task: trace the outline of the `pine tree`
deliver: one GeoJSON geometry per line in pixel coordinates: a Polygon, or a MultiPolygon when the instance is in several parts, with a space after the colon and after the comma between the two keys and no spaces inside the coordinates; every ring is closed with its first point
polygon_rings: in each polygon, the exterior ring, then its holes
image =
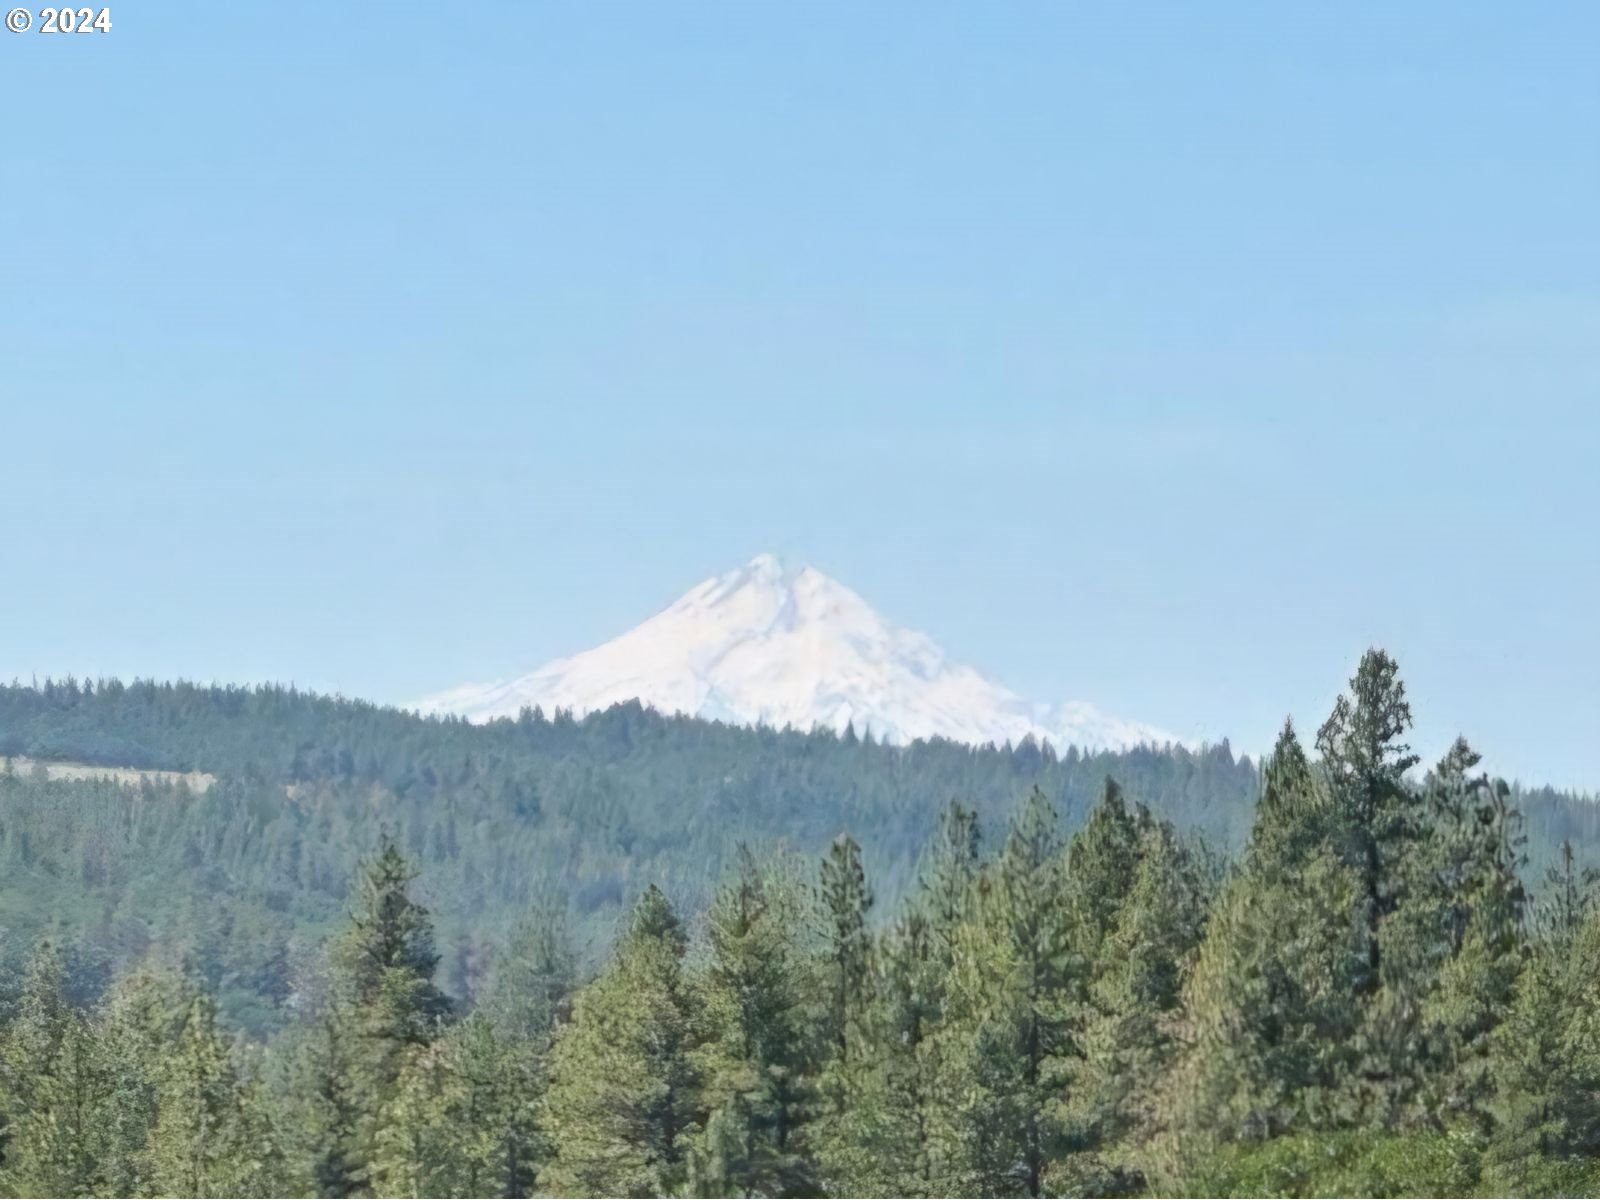
{"type": "Polygon", "coordinates": [[[384,839],[377,856],[358,873],[358,903],[339,949],[338,960],[343,972],[341,998],[354,1009],[368,1013],[375,1023],[369,1034],[412,1046],[426,1044],[449,1009],[449,1000],[432,982],[439,963],[429,911],[412,900],[408,892],[416,874],[392,840],[384,839]]]}
{"type": "Polygon", "coordinates": [[[664,894],[652,885],[636,905],[629,928],[607,969],[576,996],[571,1022],[557,1039],[545,1112],[556,1155],[542,1181],[557,1194],[640,1196],[676,1194],[687,1181],[689,1148],[701,1115],[700,1078],[693,1054],[699,1034],[696,1025],[696,996],[683,968],[687,937],[664,894]]]}
{"type": "Polygon", "coordinates": [[[109,1119],[102,1162],[107,1192],[114,1195],[148,1194],[146,1147],[158,1116],[158,1079],[182,1028],[194,991],[179,978],[143,971],[116,981],[96,1026],[110,1074],[109,1119]]]}
{"type": "Polygon", "coordinates": [[[814,986],[807,976],[803,947],[798,946],[794,897],[764,874],[743,847],[732,880],[721,888],[708,920],[711,958],[703,987],[710,1039],[700,1055],[709,1115],[695,1157],[695,1190],[712,1195],[813,1195],[819,1190],[809,1133],[816,1107],[815,1048],[806,1017],[814,986]]]}
{"type": "Polygon", "coordinates": [[[1495,1123],[1488,1157],[1515,1180],[1538,1158],[1593,1157],[1600,1153],[1600,994],[1595,985],[1600,978],[1600,915],[1590,912],[1573,932],[1542,935],[1522,973],[1509,1014],[1492,1035],[1492,1072],[1498,1086],[1493,1103],[1495,1123]]]}
{"type": "Polygon", "coordinates": [[[552,906],[542,906],[530,914],[513,932],[504,952],[497,961],[480,1008],[508,1041],[547,1044],[558,1022],[563,1019],[575,982],[577,967],[564,912],[552,906]]]}
{"type": "Polygon", "coordinates": [[[876,962],[870,1003],[863,1022],[862,1059],[848,1110],[839,1124],[843,1137],[832,1149],[830,1166],[838,1182],[837,1193],[853,1195],[935,1196],[959,1193],[963,1182],[952,1151],[955,1141],[949,1118],[957,1093],[947,1062],[951,1056],[941,1036],[945,1015],[943,966],[929,920],[915,909],[894,926],[884,938],[876,962]]]}
{"type": "Polygon", "coordinates": [[[483,1013],[492,1028],[501,1089],[506,1096],[500,1128],[500,1171],[504,1196],[530,1196],[553,1149],[542,1125],[541,1111],[549,1084],[552,1042],[559,1024],[567,1015],[576,976],[576,963],[563,912],[548,906],[538,909],[515,931],[495,971],[483,1005],[483,1013]]]}
{"type": "Polygon", "coordinates": [[[828,999],[824,1031],[836,1060],[847,1065],[851,1057],[852,1043],[858,1037],[861,1018],[868,1000],[872,949],[867,923],[874,899],[862,865],[860,848],[854,838],[844,835],[836,839],[822,865],[818,902],[826,943],[824,975],[828,999]]]}
{"type": "Polygon", "coordinates": [[[1346,841],[1346,858],[1362,883],[1361,915],[1365,929],[1365,966],[1355,983],[1360,1017],[1352,1048],[1360,1063],[1345,1101],[1351,1121],[1388,1130],[1416,1117],[1425,1052],[1419,1053],[1422,1008],[1437,980],[1426,958],[1431,935],[1425,921],[1432,902],[1427,866],[1435,831],[1422,795],[1404,777],[1419,760],[1402,740],[1412,721],[1396,663],[1380,649],[1364,654],[1347,696],[1341,696],[1317,737],[1324,771],[1346,841]]]}
{"type": "Polygon", "coordinates": [[[953,799],[942,813],[934,838],[922,864],[917,904],[926,915],[935,950],[947,973],[952,965],[957,931],[970,915],[980,864],[981,833],[976,813],[953,799]]]}
{"type": "Polygon", "coordinates": [[[1519,874],[1523,861],[1520,817],[1509,803],[1509,789],[1503,782],[1469,774],[1480,757],[1460,738],[1429,778],[1426,796],[1433,815],[1433,850],[1426,860],[1426,876],[1414,886],[1416,916],[1395,921],[1399,930],[1409,935],[1402,952],[1412,976],[1436,981],[1424,1000],[1420,1038],[1412,1061],[1424,1077],[1415,1084],[1422,1096],[1418,1121],[1434,1126],[1464,1121],[1485,1136],[1492,1128],[1491,1102],[1496,1088],[1490,1057],[1494,1031],[1508,1017],[1525,956],[1523,921],[1526,895],[1519,874]]]}
{"type": "Polygon", "coordinates": [[[355,1073],[354,1055],[358,1046],[340,1010],[331,1009],[302,1031],[287,1049],[288,1081],[274,1121],[284,1145],[287,1173],[292,1193],[344,1198],[359,1194],[367,1179],[367,1160],[361,1140],[361,1123],[366,1110],[355,1073]]]}
{"type": "Polygon", "coordinates": [[[62,956],[54,945],[44,942],[33,952],[24,975],[18,1012],[5,1043],[4,1060],[10,1092],[6,1152],[0,1180],[12,1195],[73,1197],[98,1195],[105,1185],[104,1160],[112,1118],[107,1106],[112,1093],[112,1075],[91,1023],[67,1004],[64,993],[66,972],[62,956]]]}
{"type": "Polygon", "coordinates": [[[523,1092],[508,1047],[488,1018],[476,1013],[453,1027],[409,1062],[394,1096],[381,1115],[372,1167],[373,1188],[381,1195],[472,1197],[526,1195],[533,1184],[536,1097],[523,1092]]]}
{"type": "Polygon", "coordinates": [[[820,1019],[827,1060],[819,1083],[824,1100],[815,1135],[817,1154],[827,1175],[838,1181],[859,1173],[857,1154],[861,1140],[855,1128],[867,1069],[863,1059],[866,1011],[871,1001],[872,943],[866,923],[874,899],[862,866],[859,845],[848,835],[836,839],[822,864],[815,905],[823,946],[820,975],[826,1000],[820,1019]]]}
{"type": "Polygon", "coordinates": [[[1341,695],[1317,737],[1323,768],[1348,841],[1348,859],[1359,875],[1363,894],[1363,918],[1367,928],[1367,968],[1358,981],[1358,989],[1367,996],[1377,992],[1382,982],[1382,923],[1402,902],[1407,871],[1406,856],[1423,836],[1418,820],[1418,799],[1405,780],[1405,773],[1419,761],[1402,739],[1413,721],[1396,663],[1384,651],[1373,649],[1365,653],[1350,684],[1350,695],[1341,695]]]}
{"type": "Polygon", "coordinates": [[[1000,856],[985,879],[976,919],[964,927],[956,975],[958,1035],[964,1039],[964,1081],[959,1113],[970,1184],[985,1194],[1043,1195],[1048,1167],[1063,1138],[1059,1102],[1068,1078],[1068,1060],[1079,1052],[1073,1038],[1074,990],[1079,981],[1073,958],[1071,913],[1064,897],[1065,862],[1053,805],[1036,787],[1015,817],[1000,856]]]}
{"type": "Polygon", "coordinates": [[[1198,946],[1204,923],[1205,900],[1198,870],[1169,823],[1153,821],[1142,811],[1137,822],[1139,838],[1131,883],[1091,965],[1080,1040],[1081,1062],[1075,1065],[1063,1120],[1077,1146],[1087,1148],[1051,1177],[1052,1186],[1103,1195],[1140,1189],[1145,1181],[1140,1148],[1160,1130],[1164,1117],[1157,1102],[1163,1077],[1175,1057],[1182,986],[1198,946]]]}
{"type": "Polygon", "coordinates": [[[1368,966],[1362,878],[1346,859],[1341,831],[1315,781],[1291,725],[1286,723],[1263,774],[1263,794],[1242,869],[1229,878],[1211,909],[1195,965],[1184,987],[1188,1046],[1173,1085],[1170,1150],[1180,1160],[1205,1153],[1210,1144],[1264,1139],[1296,1129],[1337,1126],[1339,1101],[1354,1070],[1351,1043],[1359,1016],[1355,1001],[1358,983],[1368,966]]]}
{"type": "Polygon", "coordinates": [[[450,1007],[448,998],[432,983],[438,963],[429,911],[412,900],[408,892],[415,873],[392,841],[385,839],[377,856],[357,874],[357,905],[333,955],[338,972],[332,1011],[325,1018],[306,1067],[314,1077],[314,1113],[324,1124],[301,1141],[310,1143],[312,1179],[320,1192],[335,1197],[367,1192],[384,1110],[395,1098],[404,1071],[438,1033],[450,1007]]]}
{"type": "Polygon", "coordinates": [[[245,1091],[232,1062],[228,1045],[217,1030],[215,1003],[203,993],[192,1000],[181,1029],[158,1074],[158,1116],[144,1152],[148,1185],[155,1195],[214,1196],[262,1194],[274,1179],[272,1139],[247,1114],[245,1091]]]}
{"type": "Polygon", "coordinates": [[[1101,945],[1114,926],[1135,874],[1143,834],[1153,822],[1148,812],[1142,808],[1130,814],[1118,784],[1107,777],[1099,799],[1085,823],[1069,842],[1064,886],[1072,924],[1071,938],[1079,982],[1086,987],[1091,978],[1090,968],[1100,957],[1101,945]]]}
{"type": "Polygon", "coordinates": [[[1292,721],[1286,719],[1271,756],[1264,762],[1262,788],[1244,858],[1252,877],[1266,884],[1291,881],[1314,859],[1342,837],[1336,814],[1324,790],[1316,786],[1312,769],[1296,735],[1292,721]]]}
{"type": "Polygon", "coordinates": [[[1559,847],[1557,864],[1547,869],[1543,896],[1536,912],[1536,924],[1540,932],[1558,939],[1571,936],[1582,924],[1595,905],[1596,884],[1600,881],[1600,874],[1591,867],[1578,868],[1574,848],[1570,839],[1563,839],[1559,847]]]}

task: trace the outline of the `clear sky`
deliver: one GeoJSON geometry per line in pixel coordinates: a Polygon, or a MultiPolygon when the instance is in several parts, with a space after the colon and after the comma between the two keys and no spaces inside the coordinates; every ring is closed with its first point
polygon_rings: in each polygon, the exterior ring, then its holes
{"type": "Polygon", "coordinates": [[[1364,647],[1380,642],[1401,660],[1430,757],[1464,730],[1501,772],[1600,789],[1600,5],[1570,4],[476,4],[122,3],[109,35],[0,34],[0,446],[0,672],[280,680],[397,702],[461,681],[505,676],[620,633],[702,578],[768,549],[814,564],[1030,698],[1077,698],[1178,731],[1265,745],[1286,712],[1313,729],[1364,647]]]}

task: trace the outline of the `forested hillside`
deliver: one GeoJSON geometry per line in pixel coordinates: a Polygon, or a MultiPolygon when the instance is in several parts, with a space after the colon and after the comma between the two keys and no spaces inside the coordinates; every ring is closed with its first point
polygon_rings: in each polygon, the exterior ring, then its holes
{"type": "MultiPolygon", "coordinates": [[[[1166,797],[1159,812],[1110,777],[1079,802],[1081,760],[931,747],[902,752],[829,739],[738,732],[632,714],[475,731],[294,696],[150,689],[148,706],[190,704],[226,728],[225,703],[325,713],[348,726],[409,732],[413,746],[465,751],[449,785],[433,759],[406,790],[381,777],[380,738],[342,745],[350,764],[319,777],[319,743],[178,762],[158,716],[103,730],[150,761],[236,774],[208,791],[6,779],[7,920],[79,893],[76,939],[40,938],[13,973],[0,1046],[1,1187],[11,1195],[1504,1195],[1593,1194],[1600,1185],[1600,916],[1594,875],[1567,841],[1532,894],[1519,798],[1460,740],[1426,773],[1406,743],[1411,714],[1393,660],[1372,651],[1309,746],[1287,724],[1263,770],[1242,842],[1228,865],[1173,820],[1202,777],[1218,788],[1255,786],[1256,774],[1223,752],[1132,755],[1117,761],[1166,797]],[[618,876],[627,916],[590,966],[573,946],[560,865],[541,842],[511,835],[549,820],[559,804],[539,755],[588,742],[613,747],[591,777],[612,784],[616,810],[687,775],[673,752],[690,739],[726,775],[780,750],[813,803],[844,779],[890,839],[921,822],[930,831],[903,883],[885,887],[855,835],[784,853],[635,831],[633,846],[693,895],[690,852],[724,862],[706,911],[639,872],[618,876]],[[876,811],[925,753],[965,765],[973,789],[1018,789],[1004,817],[956,799],[876,811]],[[458,900],[506,920],[511,934],[495,955],[469,938],[455,965],[437,935],[458,900]],[[489,819],[464,798],[479,776],[522,775],[531,811],[489,819]],[[243,1037],[218,1012],[219,992],[258,1027],[243,1037]],[[333,864],[367,847],[348,898],[333,864]],[[274,947],[249,967],[243,947],[274,947]],[[388,818],[395,838],[364,835],[388,818]]],[[[1526,795],[1550,836],[1588,802],[1526,795]]],[[[41,691],[10,702],[32,712],[29,738],[48,726],[41,691]]],[[[60,714],[93,712],[99,689],[56,701],[60,714]]],[[[1197,828],[1231,829],[1215,799],[1197,828]]],[[[561,844],[581,845],[579,813],[561,844]]]]}
{"type": "MultiPolygon", "coordinates": [[[[568,911],[580,947],[591,957],[606,948],[626,907],[653,883],[691,915],[703,912],[735,846],[816,854],[843,831],[858,838],[881,901],[891,905],[911,888],[916,860],[946,802],[957,798],[995,830],[1034,787],[1052,803],[1068,833],[1080,826],[1107,776],[1186,836],[1223,855],[1243,845],[1260,781],[1255,765],[1221,746],[1194,752],[1178,747],[1086,756],[1033,745],[977,749],[945,741],[889,747],[849,734],[754,730],[655,714],[630,703],[579,721],[560,713],[475,725],[284,689],[70,681],[0,688],[0,755],[213,774],[218,781],[201,796],[179,786],[53,781],[0,762],[0,953],[15,966],[35,938],[48,931],[65,950],[75,991],[92,998],[121,970],[152,957],[182,962],[218,996],[224,1019],[260,1035],[285,1023],[290,999],[321,969],[323,941],[340,919],[354,866],[388,833],[422,872],[420,885],[438,917],[443,987],[470,999],[512,926],[532,905],[568,911]]],[[[1549,792],[1517,797],[1526,815],[1535,880],[1564,839],[1584,849],[1600,840],[1596,806],[1549,792]]]]}
{"type": "Polygon", "coordinates": [[[0,770],[0,905],[13,960],[47,927],[71,950],[74,976],[91,993],[116,971],[153,953],[182,956],[218,993],[225,1018],[261,1033],[278,1025],[301,974],[316,969],[322,939],[340,918],[353,869],[387,831],[423,873],[421,886],[439,917],[444,987],[469,997],[510,926],[533,904],[569,908],[580,944],[595,954],[609,941],[623,907],[655,883],[691,914],[705,910],[724,863],[738,844],[815,853],[848,829],[870,847],[868,864],[886,900],[903,893],[941,805],[957,797],[997,826],[1032,786],[1040,787],[1074,828],[1109,773],[1161,813],[1221,848],[1241,839],[1258,784],[1255,768],[1221,748],[1195,753],[1180,749],[1057,758],[1048,748],[975,749],[947,742],[892,749],[857,737],[747,729],[658,715],[629,704],[578,722],[559,713],[479,726],[272,688],[66,682],[0,689],[0,754],[212,773],[218,780],[202,797],[180,787],[56,781],[0,770]]]}

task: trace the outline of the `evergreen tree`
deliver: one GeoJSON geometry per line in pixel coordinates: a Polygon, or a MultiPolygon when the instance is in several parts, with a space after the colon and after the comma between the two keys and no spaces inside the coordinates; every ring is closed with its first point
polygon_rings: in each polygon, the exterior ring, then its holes
{"type": "Polygon", "coordinates": [[[824,974],[828,1003],[825,1019],[825,1034],[835,1060],[847,1065],[869,995],[871,944],[867,923],[874,899],[862,866],[860,848],[854,839],[844,834],[836,840],[822,865],[820,886],[817,899],[826,939],[824,974]]]}
{"type": "Polygon", "coordinates": [[[356,1196],[365,1183],[367,1162],[360,1138],[362,1118],[366,1110],[354,1070],[354,1058],[357,1046],[339,1010],[329,1010],[297,1035],[286,1051],[288,1065],[287,1078],[274,1121],[284,1145],[287,1175],[293,1193],[333,1197],[356,1196]]]}
{"type": "Polygon", "coordinates": [[[1344,854],[1345,844],[1289,724],[1285,725],[1264,773],[1264,789],[1243,867],[1229,878],[1211,910],[1196,962],[1184,989],[1188,1047],[1174,1084],[1172,1153],[1182,1159],[1204,1154],[1212,1143],[1263,1139],[1296,1129],[1337,1127],[1339,1101],[1353,1072],[1352,1041],[1359,1015],[1353,999],[1367,967],[1363,882],[1344,854]]]}
{"type": "Polygon", "coordinates": [[[470,1197],[529,1195],[537,1162],[536,1095],[527,1094],[506,1043],[486,1016],[474,1014],[452,1028],[408,1063],[395,1095],[382,1114],[371,1172],[375,1189],[381,1195],[470,1197]]]}
{"type": "Polygon", "coordinates": [[[430,914],[408,894],[415,873],[393,842],[385,838],[376,857],[362,869],[357,878],[357,901],[348,927],[335,948],[336,979],[332,1006],[316,1035],[305,1045],[303,1071],[313,1101],[300,1116],[312,1123],[298,1134],[304,1168],[320,1194],[332,1196],[360,1195],[368,1191],[385,1109],[395,1100],[404,1071],[438,1033],[450,1007],[448,999],[432,982],[438,963],[430,914]]]}
{"type": "Polygon", "coordinates": [[[1424,834],[1418,822],[1418,800],[1404,776],[1419,760],[1401,740],[1413,722],[1395,661],[1380,649],[1365,653],[1350,684],[1350,694],[1338,697],[1334,709],[1318,733],[1317,746],[1347,841],[1347,855],[1362,884],[1367,966],[1358,981],[1358,989],[1367,996],[1376,992],[1382,983],[1380,930],[1383,920],[1397,909],[1403,898],[1408,865],[1406,858],[1424,834]]]}
{"type": "Polygon", "coordinates": [[[1201,938],[1206,904],[1198,870],[1171,827],[1142,813],[1132,882],[1092,962],[1080,1037],[1082,1061],[1076,1067],[1062,1117],[1074,1144],[1087,1150],[1068,1160],[1052,1178],[1054,1188],[1105,1195],[1142,1188],[1144,1177],[1139,1149],[1161,1129],[1165,1117],[1158,1104],[1161,1083],[1176,1054],[1182,986],[1201,938]]]}
{"type": "Polygon", "coordinates": [[[682,1189],[688,1177],[688,1152],[701,1115],[700,1077],[693,1053],[699,1036],[695,1018],[697,997],[684,971],[686,936],[664,893],[652,885],[635,907],[631,923],[608,968],[576,996],[571,1024],[563,1030],[554,1050],[551,1085],[545,1107],[555,1157],[544,1179],[545,1186],[559,1194],[633,1196],[671,1195],[682,1189]]]}
{"type": "Polygon", "coordinates": [[[558,1022],[563,1018],[576,981],[577,967],[564,912],[552,905],[541,906],[515,928],[505,950],[496,963],[481,1008],[508,1042],[547,1045],[558,1022]]]}
{"type": "Polygon", "coordinates": [[[141,1195],[149,1193],[146,1147],[158,1114],[158,1085],[161,1072],[176,1043],[195,992],[179,979],[162,973],[142,972],[116,981],[96,1026],[109,1072],[108,1126],[102,1164],[107,1192],[113,1195],[141,1195]]]}
{"type": "Polygon", "coordinates": [[[825,1173],[836,1181],[857,1173],[856,1156],[861,1139],[854,1127],[860,1118],[861,1094],[866,1085],[867,1066],[863,1060],[866,1011],[871,1000],[872,944],[867,925],[873,898],[861,861],[860,848],[853,838],[840,836],[822,863],[815,903],[823,944],[820,976],[825,999],[821,1025],[826,1063],[819,1085],[824,1099],[814,1139],[825,1173]]]}
{"type": "Polygon", "coordinates": [[[857,1195],[938,1196],[958,1193],[963,1185],[950,1116],[956,1102],[957,1085],[949,1064],[953,1057],[943,1037],[945,988],[941,958],[928,918],[915,909],[899,921],[882,940],[864,1024],[858,1083],[838,1124],[840,1136],[831,1149],[829,1164],[840,1194],[857,1195]]]}
{"type": "Polygon", "coordinates": [[[484,1007],[495,1033],[501,1061],[502,1086],[514,1102],[506,1108],[507,1118],[501,1128],[505,1196],[529,1196],[553,1150],[542,1128],[541,1107],[549,1084],[551,1049],[556,1030],[568,1011],[578,972],[564,913],[545,905],[515,933],[498,967],[484,1007]]]}
{"type": "Polygon", "coordinates": [[[1143,807],[1130,814],[1118,784],[1109,778],[1105,779],[1100,798],[1082,828],[1068,842],[1067,869],[1063,883],[1071,918],[1071,937],[1079,984],[1086,987],[1091,979],[1092,966],[1100,959],[1101,946],[1114,925],[1134,877],[1141,850],[1141,838],[1153,820],[1143,807]]]}
{"type": "Polygon", "coordinates": [[[1574,848],[1570,839],[1563,839],[1559,847],[1557,864],[1547,869],[1543,896],[1537,909],[1536,922],[1540,931],[1556,939],[1567,938],[1578,929],[1594,907],[1596,883],[1600,881],[1600,874],[1591,867],[1578,868],[1574,848]]]}
{"type": "Polygon", "coordinates": [[[709,1039],[701,1055],[709,1114],[695,1158],[695,1189],[709,1195],[812,1195],[819,1191],[809,1132],[815,1113],[815,1046],[805,1017],[814,991],[806,970],[804,948],[798,945],[794,899],[776,880],[764,875],[747,850],[742,850],[735,875],[720,891],[708,919],[710,959],[704,989],[709,1039]]]}
{"type": "Polygon", "coordinates": [[[1490,1057],[1494,1031],[1508,1016],[1525,956],[1523,929],[1525,893],[1519,874],[1523,861],[1519,814],[1509,804],[1509,790],[1503,782],[1469,774],[1480,758],[1459,738],[1429,779],[1426,795],[1434,817],[1434,853],[1429,857],[1427,878],[1417,885],[1419,918],[1396,923],[1410,937],[1405,957],[1414,977],[1437,979],[1422,1008],[1422,1037],[1413,1056],[1414,1069],[1426,1075],[1416,1084],[1423,1097],[1419,1120],[1434,1126],[1464,1121],[1486,1136],[1492,1129],[1491,1101],[1496,1087],[1490,1057]],[[1431,907],[1426,901],[1430,888],[1437,900],[1431,907]]]}
{"type": "Polygon", "coordinates": [[[958,1035],[965,1040],[964,1082],[959,1112],[970,1183],[985,1194],[1043,1195],[1049,1161],[1061,1148],[1060,1100],[1068,1080],[1068,1060],[1079,1052],[1073,1037],[1074,991],[1080,980],[1073,960],[1072,917],[1064,893],[1065,862],[1053,807],[1044,793],[1035,787],[1014,820],[1003,848],[983,888],[976,918],[965,927],[965,940],[958,950],[958,1035]]]}
{"type": "Polygon", "coordinates": [[[194,998],[178,1035],[158,1074],[158,1114],[144,1154],[148,1185],[155,1195],[235,1196],[267,1193],[275,1179],[272,1138],[248,1113],[244,1090],[231,1059],[228,1045],[217,1030],[215,1002],[203,994],[194,998]]]}
{"type": "Polygon", "coordinates": [[[0,1177],[12,1195],[72,1197],[97,1195],[104,1188],[106,1151],[112,1120],[108,1107],[113,1079],[93,1028],[82,1014],[69,1007],[64,993],[66,973],[62,955],[53,944],[43,943],[33,952],[25,971],[17,1014],[6,1040],[4,1058],[9,1093],[6,1153],[0,1177]]]}
{"type": "Polygon", "coordinates": [[[922,863],[920,892],[917,902],[927,916],[929,933],[945,972],[953,965],[954,946],[958,930],[970,915],[976,881],[979,875],[981,837],[977,814],[953,799],[942,812],[935,835],[922,863]]]}
{"type": "Polygon", "coordinates": [[[1433,902],[1428,865],[1436,834],[1424,797],[1404,777],[1419,760],[1402,740],[1413,719],[1394,660],[1379,649],[1364,654],[1347,696],[1341,696],[1317,737],[1324,770],[1346,842],[1346,858],[1362,884],[1361,916],[1365,929],[1365,965],[1356,982],[1359,1022],[1352,1048],[1360,1062],[1345,1100],[1351,1121],[1386,1130],[1417,1118],[1426,1052],[1421,1011],[1438,980],[1428,957],[1433,934],[1427,927],[1433,902]]]}
{"type": "Polygon", "coordinates": [[[1299,742],[1292,721],[1286,719],[1272,753],[1263,766],[1263,782],[1245,855],[1245,863],[1253,878],[1262,883],[1288,883],[1342,836],[1337,823],[1337,814],[1324,790],[1316,785],[1311,766],[1299,742]]]}
{"type": "Polygon", "coordinates": [[[1496,1120],[1490,1144],[1490,1160],[1516,1179],[1540,1158],[1558,1161],[1578,1156],[1591,1160],[1600,1156],[1600,988],[1600,917],[1591,912],[1573,932],[1540,937],[1518,983],[1510,1013],[1493,1033],[1493,1072],[1497,1085],[1493,1109],[1496,1120]]]}

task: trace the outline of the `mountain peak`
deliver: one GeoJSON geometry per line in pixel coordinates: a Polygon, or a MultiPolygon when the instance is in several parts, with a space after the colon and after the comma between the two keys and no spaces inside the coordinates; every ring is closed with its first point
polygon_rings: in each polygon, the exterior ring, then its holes
{"type": "Polygon", "coordinates": [[[810,566],[791,563],[764,552],[738,568],[705,580],[655,616],[610,642],[506,682],[460,687],[419,702],[419,710],[483,720],[515,716],[523,707],[564,708],[580,714],[635,699],[657,709],[747,725],[868,730],[890,743],[937,736],[974,744],[1035,741],[1112,748],[1177,740],[1155,728],[1106,716],[1081,700],[1054,707],[1032,705],[968,667],[952,664],[929,637],[891,624],[851,589],[810,566]]]}

